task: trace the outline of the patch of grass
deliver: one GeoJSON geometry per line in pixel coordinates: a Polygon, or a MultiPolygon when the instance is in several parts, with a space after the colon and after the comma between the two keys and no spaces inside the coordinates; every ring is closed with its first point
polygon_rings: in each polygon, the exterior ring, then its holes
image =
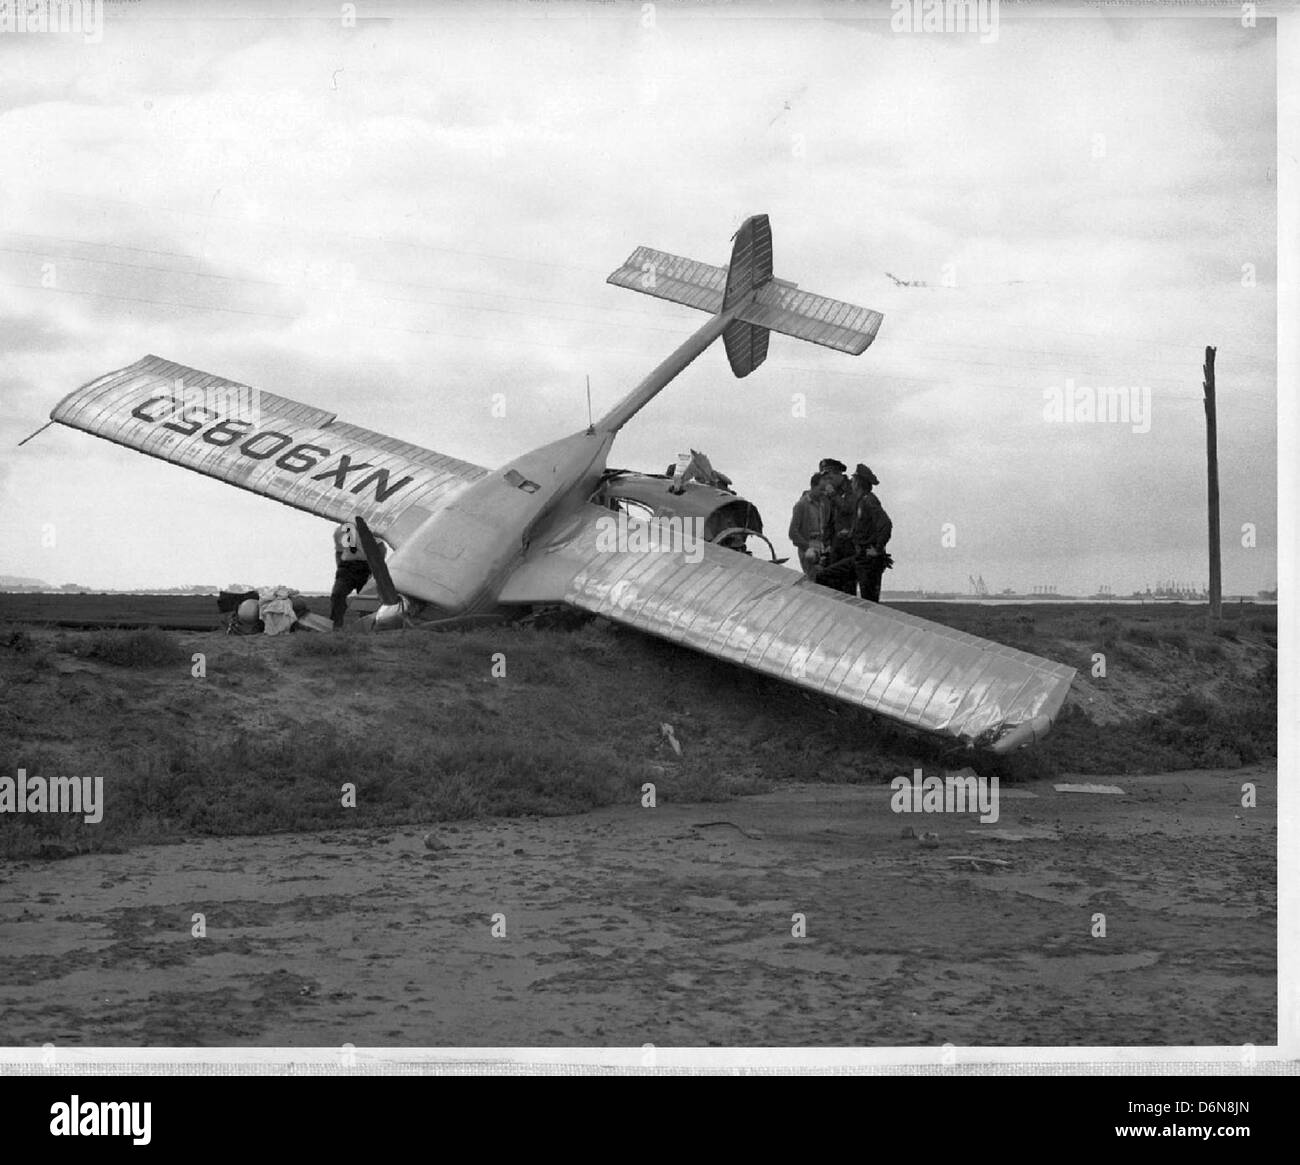
{"type": "Polygon", "coordinates": [[[656,786],[656,802],[673,803],[706,803],[730,800],[734,795],[729,788],[727,778],[717,770],[706,766],[693,765],[682,768],[670,767],[663,771],[657,772],[650,770],[645,779],[656,786]]]}
{"type": "Polygon", "coordinates": [[[1124,630],[1124,638],[1129,642],[1151,647],[1159,646],[1161,638],[1158,632],[1147,626],[1143,625],[1127,624],[1124,630]]]}
{"type": "Polygon", "coordinates": [[[120,852],[121,848],[116,843],[100,844],[100,838],[90,831],[92,827],[85,824],[83,818],[63,814],[40,813],[25,815],[6,824],[0,832],[0,859],[7,860],[42,859],[59,859],[94,852],[120,852]]]}
{"type": "Polygon", "coordinates": [[[1168,712],[1154,713],[1120,724],[1098,725],[1076,707],[1065,708],[1048,737],[1034,748],[1035,763],[1083,774],[1115,774],[1209,768],[1233,768],[1277,757],[1276,674],[1275,666],[1260,676],[1261,690],[1256,693],[1242,693],[1225,700],[1211,700],[1199,695],[1186,695],[1168,712]]]}
{"type": "Polygon", "coordinates": [[[19,655],[29,654],[37,650],[36,642],[29,632],[21,628],[7,627],[0,629],[0,649],[19,655]]]}
{"type": "Polygon", "coordinates": [[[597,619],[584,624],[568,636],[568,643],[579,658],[592,662],[602,667],[615,667],[621,662],[621,653],[615,626],[604,619],[597,619]]]}
{"type": "Polygon", "coordinates": [[[1107,650],[1113,647],[1118,641],[1122,634],[1123,626],[1120,620],[1110,615],[1103,615],[1098,621],[1096,627],[1096,639],[1102,649],[1107,650]]]}
{"type": "Polygon", "coordinates": [[[1145,653],[1121,644],[1113,652],[1115,658],[1119,663],[1140,673],[1151,673],[1159,671],[1159,664],[1145,653]]]}
{"type": "Polygon", "coordinates": [[[711,801],[767,790],[782,782],[881,783],[913,771],[965,767],[1011,781],[1075,772],[1104,774],[1252,763],[1276,751],[1276,664],[1263,649],[1267,637],[1234,619],[1239,644],[1217,667],[1206,667],[1229,642],[1207,625],[1203,612],[1156,612],[1135,621],[1138,638],[1112,613],[1042,611],[1019,619],[1016,611],[952,607],[925,614],[970,632],[1086,668],[1086,650],[1106,643],[1111,682],[1133,706],[1164,710],[1102,727],[1071,706],[1045,741],[1005,758],[979,754],[836,701],[599,619],[569,631],[498,625],[434,633],[295,635],[289,641],[212,638],[206,685],[187,679],[189,649],[172,643],[187,677],[179,689],[160,674],[81,667],[66,689],[76,725],[50,715],[52,681],[20,684],[17,675],[53,676],[51,648],[66,634],[66,651],[96,659],[89,649],[139,634],[28,630],[12,650],[0,629],[0,760],[51,776],[103,775],[106,820],[95,827],[51,816],[21,823],[0,818],[0,853],[47,856],[185,837],[413,823],[494,815],[570,813],[610,803],[636,804],[648,779],[664,801],[711,801]],[[1173,692],[1209,686],[1210,695],[1175,706],[1173,692]],[[357,808],[342,807],[343,784],[356,785],[357,808]],[[682,751],[675,754],[660,726],[670,724],[682,751]],[[255,712],[247,697],[256,687],[268,693],[255,712]],[[494,655],[504,662],[504,674],[493,675],[494,655]]]}
{"type": "Polygon", "coordinates": [[[275,674],[275,670],[262,655],[254,652],[245,652],[225,651],[217,658],[208,657],[208,678],[232,680],[246,678],[264,678],[275,674]]]}
{"type": "Polygon", "coordinates": [[[294,655],[311,658],[353,657],[359,652],[358,643],[359,635],[343,633],[316,633],[303,632],[291,634],[291,650],[294,655]]]}
{"type": "Polygon", "coordinates": [[[528,630],[502,626],[489,629],[469,628],[443,631],[409,630],[397,635],[381,635],[360,639],[360,647],[373,653],[375,659],[397,657],[419,681],[445,681],[464,683],[491,676],[495,654],[505,656],[506,680],[521,679],[527,653],[535,655],[546,636],[528,630]]]}
{"type": "Polygon", "coordinates": [[[0,628],[0,677],[11,683],[20,684],[32,683],[51,673],[54,661],[52,652],[44,640],[19,627],[8,625],[0,628]]]}
{"type": "Polygon", "coordinates": [[[86,658],[125,668],[149,668],[188,662],[188,657],[172,634],[153,628],[133,630],[104,630],[91,633],[87,641],[82,644],[79,654],[86,658]]]}
{"type": "MultiPolygon", "coordinates": [[[[317,722],[293,734],[232,731],[207,740],[178,730],[158,732],[150,749],[97,755],[92,774],[103,777],[104,815],[97,825],[60,813],[0,821],[0,857],[56,857],[191,836],[270,833],[347,826],[388,825],[479,817],[571,813],[639,797],[639,783],[629,776],[629,764],[612,748],[598,745],[576,748],[564,741],[531,739],[505,731],[490,735],[447,723],[433,739],[410,740],[343,731],[331,723],[317,722]],[[344,784],[356,786],[356,808],[344,808],[344,784]]],[[[73,774],[60,753],[32,749],[20,759],[13,753],[1,775],[14,775],[20,764],[31,776],[90,776],[89,768],[73,774]]]]}
{"type": "Polygon", "coordinates": [[[1213,639],[1199,643],[1189,649],[1192,658],[1198,662],[1217,662],[1226,659],[1228,654],[1223,645],[1217,641],[1213,639]]]}
{"type": "MultiPolygon", "coordinates": [[[[85,822],[86,812],[79,815],[55,812],[0,813],[0,859],[61,858],[89,852],[114,851],[119,847],[98,824],[85,822]]],[[[72,771],[57,751],[43,746],[0,748],[0,776],[18,780],[21,771],[24,777],[93,777],[101,774],[96,770],[72,771]]]]}

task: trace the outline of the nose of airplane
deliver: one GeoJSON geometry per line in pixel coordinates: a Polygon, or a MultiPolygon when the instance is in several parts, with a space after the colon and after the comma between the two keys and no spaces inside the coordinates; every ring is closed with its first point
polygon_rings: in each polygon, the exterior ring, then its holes
{"type": "Polygon", "coordinates": [[[470,608],[479,588],[470,585],[470,580],[463,572],[431,570],[425,561],[415,568],[402,563],[396,555],[390,565],[390,572],[397,590],[402,594],[436,606],[450,615],[462,614],[470,608]]]}

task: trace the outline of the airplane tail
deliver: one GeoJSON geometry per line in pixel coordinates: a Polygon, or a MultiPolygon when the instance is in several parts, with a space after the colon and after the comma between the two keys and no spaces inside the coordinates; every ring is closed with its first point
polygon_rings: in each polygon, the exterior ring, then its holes
{"type": "Polygon", "coordinates": [[[729,318],[722,333],[731,369],[738,378],[746,376],[765,360],[771,330],[855,355],[864,351],[874,339],[884,317],[878,312],[797,289],[797,284],[773,276],[771,228],[766,214],[748,217],[735,235],[730,264],[726,269],[640,246],[606,282],[729,318]]]}

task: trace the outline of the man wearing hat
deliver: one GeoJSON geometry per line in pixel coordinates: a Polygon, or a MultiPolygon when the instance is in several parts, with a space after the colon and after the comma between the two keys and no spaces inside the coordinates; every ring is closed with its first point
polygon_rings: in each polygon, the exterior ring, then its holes
{"type": "Polygon", "coordinates": [[[852,530],[857,504],[857,497],[847,477],[845,463],[829,457],[820,461],[819,468],[827,485],[829,496],[828,513],[823,542],[827,550],[827,566],[816,579],[820,584],[848,594],[856,593],[856,579],[853,566],[855,550],[852,540],[852,530]]]}
{"type": "Polygon", "coordinates": [[[869,467],[859,462],[853,476],[857,499],[851,535],[854,552],[855,579],[863,599],[878,603],[884,569],[892,564],[892,559],[885,551],[892,532],[892,523],[872,488],[879,480],[869,467]]]}

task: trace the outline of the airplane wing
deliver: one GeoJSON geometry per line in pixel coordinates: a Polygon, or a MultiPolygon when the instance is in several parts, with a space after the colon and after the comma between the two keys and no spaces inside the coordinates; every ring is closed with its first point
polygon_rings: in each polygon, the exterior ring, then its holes
{"type": "Polygon", "coordinates": [[[129,366],[95,379],[65,397],[51,410],[50,419],[337,522],[360,514],[377,533],[397,547],[416,526],[471,483],[489,473],[487,469],[337,420],[336,414],[150,355],[129,366]]]}
{"type": "Polygon", "coordinates": [[[1062,705],[1076,669],[810,583],[799,573],[708,543],[692,541],[684,548],[635,553],[609,549],[610,510],[591,505],[534,541],[523,562],[503,588],[502,603],[563,602],[925,730],[1005,752],[1045,734],[1062,705]]]}

